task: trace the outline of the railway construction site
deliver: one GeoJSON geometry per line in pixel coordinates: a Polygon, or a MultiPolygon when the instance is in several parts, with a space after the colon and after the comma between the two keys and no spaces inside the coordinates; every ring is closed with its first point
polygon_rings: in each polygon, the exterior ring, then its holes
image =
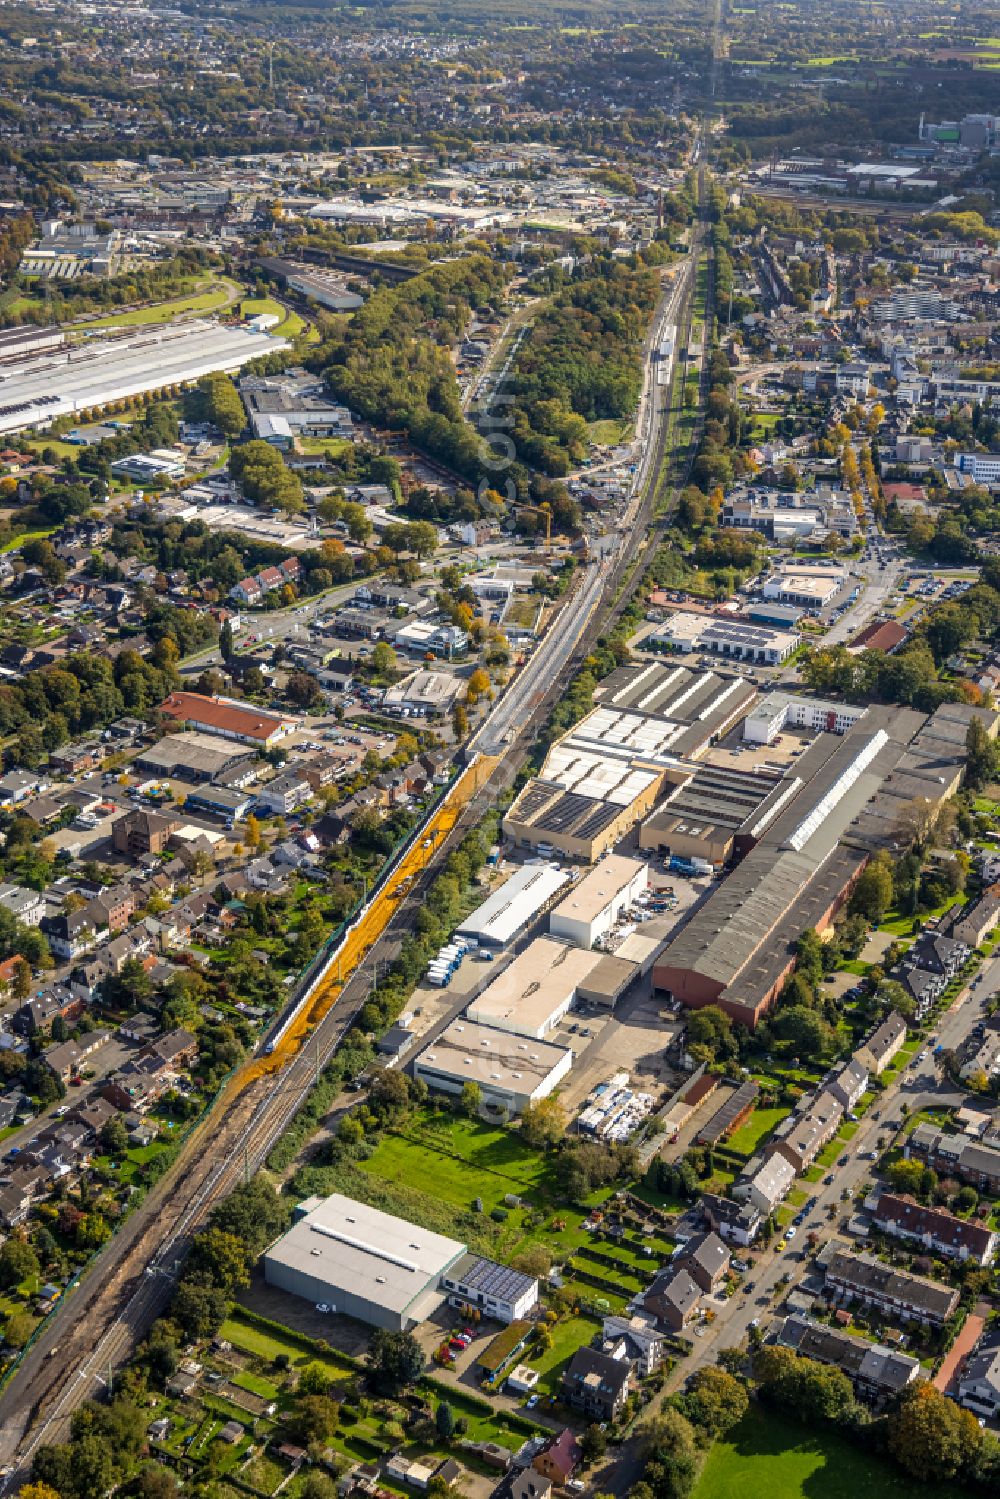
{"type": "MultiPolygon", "coordinates": [[[[499,698],[479,738],[494,753],[478,755],[420,827],[397,864],[391,866],[358,917],[306,987],[301,1004],[287,1008],[263,1051],[238,1071],[188,1139],[176,1161],[66,1294],[16,1366],[0,1396],[0,1492],[11,1492],[24,1481],[39,1445],[64,1440],[72,1413],[81,1402],[108,1386],[155,1319],[167,1308],[186,1250],[214,1204],[258,1169],[303,1102],[321,1067],[329,1060],[368,995],[369,979],[361,965],[386,960],[412,922],[431,869],[513,782],[529,755],[533,741],[589,650],[638,585],[666,516],[689,472],[696,437],[677,458],[665,506],[663,482],[678,380],[651,404],[644,461],[618,543],[600,565],[589,567],[564,612],[514,682],[513,713],[505,707],[511,692],[499,698]]],[[[682,323],[688,316],[701,235],[695,236],[681,294],[672,298],[671,315],[682,323]]]]}

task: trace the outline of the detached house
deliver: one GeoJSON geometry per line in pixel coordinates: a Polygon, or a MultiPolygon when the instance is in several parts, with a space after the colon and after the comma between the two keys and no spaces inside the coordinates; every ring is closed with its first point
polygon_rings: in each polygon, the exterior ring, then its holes
{"type": "Polygon", "coordinates": [[[618,1360],[597,1349],[586,1347],[578,1350],[562,1375],[561,1394],[566,1403],[590,1421],[610,1423],[616,1418],[627,1400],[631,1385],[631,1366],[627,1359],[618,1360]]]}

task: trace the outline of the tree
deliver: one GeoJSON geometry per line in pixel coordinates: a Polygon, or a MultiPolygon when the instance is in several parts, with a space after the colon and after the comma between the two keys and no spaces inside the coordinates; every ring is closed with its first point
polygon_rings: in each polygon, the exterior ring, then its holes
{"type": "Polygon", "coordinates": [[[887,1175],[894,1192],[917,1196],[921,1191],[925,1167],[918,1160],[900,1159],[888,1166],[887,1175]]]}
{"type": "Polygon", "coordinates": [[[196,1236],[189,1255],[187,1270],[205,1278],[205,1280],[229,1293],[241,1286],[246,1286],[250,1283],[247,1248],[243,1241],[234,1234],[218,1227],[211,1227],[196,1236]]]}
{"type": "Polygon", "coordinates": [[[336,1402],[323,1394],[308,1394],[299,1398],[289,1421],[290,1431],[304,1446],[326,1442],[336,1427],[340,1410],[336,1402]]]}
{"type": "Polygon", "coordinates": [[[686,1499],[693,1489],[698,1470],[697,1448],[694,1430],[684,1415],[675,1408],[667,1407],[642,1429],[640,1436],[640,1450],[645,1459],[643,1478],[657,1499],[686,1499]]]}
{"type": "Polygon", "coordinates": [[[352,1115],[348,1114],[343,1117],[338,1126],[338,1139],[344,1144],[350,1147],[360,1146],[365,1140],[364,1128],[360,1121],[352,1115]]]}
{"type": "Polygon", "coordinates": [[[857,882],[851,897],[849,908],[852,914],[860,914],[874,925],[879,923],[891,906],[893,894],[893,879],[891,862],[885,851],[879,851],[868,863],[857,882]]]}
{"type": "Polygon", "coordinates": [[[452,1408],[447,1401],[440,1401],[435,1416],[435,1424],[438,1434],[444,1443],[450,1442],[455,1432],[455,1417],[452,1408]]]}
{"type": "Polygon", "coordinates": [[[975,717],[970,721],[966,736],[966,780],[971,786],[979,788],[994,778],[997,767],[997,744],[990,738],[982,719],[975,717]]]}
{"type": "Polygon", "coordinates": [[[105,1122],[100,1131],[100,1140],[103,1147],[108,1154],[117,1157],[121,1156],[128,1150],[128,1130],[120,1114],[116,1114],[105,1122]]]}
{"type": "Polygon", "coordinates": [[[690,1381],[684,1404],[686,1413],[692,1422],[706,1430],[714,1440],[723,1435],[739,1423],[748,1410],[749,1398],[745,1385],[731,1374],[718,1367],[706,1367],[697,1371],[690,1381]]]}
{"type": "Polygon", "coordinates": [[[378,641],[373,648],[371,656],[372,667],[381,676],[389,675],[395,671],[397,665],[396,654],[392,647],[385,641],[378,641]]]}
{"type": "Polygon", "coordinates": [[[552,1266],[552,1254],[544,1245],[534,1244],[528,1246],[519,1252],[512,1260],[512,1268],[538,1279],[545,1279],[550,1273],[552,1266]]]}
{"type": "Polygon", "coordinates": [[[452,728],[456,740],[464,740],[469,730],[469,717],[466,709],[460,702],[456,702],[452,711],[452,728]]]}
{"type": "Polygon", "coordinates": [[[607,1449],[607,1436],[598,1423],[591,1423],[584,1432],[580,1440],[580,1445],[585,1461],[591,1463],[602,1457],[607,1449]]]}
{"type": "Polygon", "coordinates": [[[975,1417],[939,1392],[929,1383],[920,1381],[905,1394],[895,1415],[890,1418],[889,1448],[903,1468],[920,1482],[939,1482],[955,1479],[965,1467],[972,1467],[982,1443],[982,1436],[975,1417]]]}
{"type": "Polygon", "coordinates": [[[401,1073],[393,1069],[381,1069],[373,1079],[368,1094],[368,1107],[376,1114],[388,1117],[400,1115],[409,1109],[411,1101],[410,1089],[406,1077],[401,1073]]]}
{"type": "Polygon", "coordinates": [[[709,1005],[690,1013],[687,1018],[688,1036],[688,1048],[698,1061],[731,1060],[737,1056],[738,1049],[731,1019],[717,1005],[709,1005]]]}
{"type": "Polygon", "coordinates": [[[423,1353],[417,1341],[410,1332],[395,1332],[385,1329],[377,1329],[370,1342],[367,1357],[367,1363],[373,1384],[381,1393],[394,1394],[417,1381],[423,1372],[425,1362],[423,1353]]]}
{"type": "Polygon", "coordinates": [[[244,833],[244,841],[249,848],[256,850],[260,847],[262,834],[260,823],[256,816],[251,813],[246,819],[244,833]]]}
{"type": "Polygon", "coordinates": [[[460,1099],[461,1110],[469,1119],[477,1116],[482,1103],[482,1091],[480,1085],[476,1082],[471,1080],[464,1083],[460,1099]]]}
{"type": "Polygon", "coordinates": [[[564,1138],[567,1122],[565,1112],[557,1097],[552,1093],[535,1102],[529,1102],[521,1115],[521,1134],[526,1143],[537,1148],[547,1148],[557,1144],[564,1138]]]}
{"type": "Polygon", "coordinates": [[[135,1486],[138,1499],[171,1499],[179,1493],[177,1481],[172,1471],[164,1465],[152,1463],[141,1470],[135,1486]]]}
{"type": "Polygon", "coordinates": [[[35,1319],[26,1312],[15,1311],[9,1315],[4,1332],[4,1340],[11,1347],[18,1349],[23,1348],[32,1334],[36,1325],[35,1319]]]}
{"type": "Polygon", "coordinates": [[[11,1288],[38,1275],[40,1267],[38,1258],[30,1244],[18,1237],[11,1237],[0,1248],[0,1286],[11,1288]]]}
{"type": "Polygon", "coordinates": [[[19,1492],[23,1499],[61,1499],[59,1492],[48,1484],[43,1482],[33,1482],[23,1486],[19,1492]]]}
{"type": "Polygon", "coordinates": [[[229,1306],[225,1293],[216,1288],[183,1279],[178,1287],[171,1306],[170,1317],[188,1338],[199,1340],[214,1336],[228,1314],[229,1306]]]}
{"type": "Polygon", "coordinates": [[[30,966],[22,956],[15,963],[11,985],[12,997],[22,1002],[30,995],[32,986],[32,975],[30,966]]]}
{"type": "Polygon", "coordinates": [[[475,704],[490,688],[489,676],[483,668],[478,667],[471,674],[468,680],[466,696],[467,702],[471,705],[475,704]]]}

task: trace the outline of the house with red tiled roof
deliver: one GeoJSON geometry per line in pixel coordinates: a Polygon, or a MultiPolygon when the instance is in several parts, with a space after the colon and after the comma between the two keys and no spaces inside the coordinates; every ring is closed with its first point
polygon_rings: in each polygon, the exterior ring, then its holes
{"type": "Polygon", "coordinates": [[[890,654],[897,650],[909,637],[909,631],[896,620],[883,619],[872,621],[850,642],[849,650],[866,649],[890,654]]]}
{"type": "Polygon", "coordinates": [[[270,746],[299,728],[300,720],[290,715],[279,715],[236,700],[184,691],[174,691],[160,705],[161,714],[178,721],[186,722],[203,731],[257,746],[270,746]]]}

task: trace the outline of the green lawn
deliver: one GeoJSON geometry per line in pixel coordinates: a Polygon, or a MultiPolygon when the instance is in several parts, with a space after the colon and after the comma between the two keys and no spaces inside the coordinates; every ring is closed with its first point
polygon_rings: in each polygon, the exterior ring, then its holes
{"type": "MultiPolygon", "coordinates": [[[[273,1361],[279,1355],[287,1355],[292,1366],[304,1366],[310,1363],[320,1363],[334,1378],[357,1372],[355,1367],[332,1350],[314,1351],[303,1345],[291,1331],[286,1338],[276,1331],[256,1324],[249,1318],[245,1318],[238,1307],[223,1324],[219,1334],[239,1350],[273,1361]]],[[[248,1385],[253,1392],[271,1398],[264,1390],[258,1390],[248,1385]]],[[[245,1375],[232,1381],[243,1385],[245,1375]]],[[[268,1393],[272,1387],[268,1383],[268,1393]]]]}
{"type": "Polygon", "coordinates": [[[712,1446],[693,1499],[745,1499],[766,1495],[768,1499],[955,1499],[955,1488],[912,1482],[891,1463],[862,1450],[834,1432],[813,1432],[755,1405],[729,1438],[712,1446]]]}
{"type": "Polygon", "coordinates": [[[592,443],[598,444],[615,445],[630,440],[632,433],[632,424],[630,420],[608,419],[602,419],[588,423],[589,436],[592,443]]]}
{"type": "Polygon", "coordinates": [[[105,315],[77,325],[83,331],[108,327],[150,325],[169,323],[183,313],[207,313],[218,311],[229,303],[238,289],[233,282],[220,278],[209,283],[205,288],[187,296],[131,310],[105,315]]]}
{"type": "Polygon", "coordinates": [[[514,1133],[474,1121],[424,1114],[407,1127],[406,1134],[384,1134],[371,1158],[359,1163],[367,1173],[407,1186],[417,1185],[429,1195],[467,1209],[480,1197],[487,1212],[500,1205],[507,1194],[525,1195],[538,1204],[555,1196],[550,1163],[541,1153],[522,1145],[514,1133]]]}
{"type": "Polygon", "coordinates": [[[736,1130],[726,1143],[729,1149],[742,1156],[748,1157],[753,1154],[761,1142],[790,1111],[786,1108],[778,1107],[755,1109],[748,1120],[736,1130]]]}
{"type": "Polygon", "coordinates": [[[293,338],[300,334],[305,326],[305,320],[297,313],[288,310],[280,303],[269,297],[244,299],[240,304],[240,314],[247,318],[263,314],[273,314],[282,320],[269,331],[274,334],[293,338]]]}
{"type": "Polygon", "coordinates": [[[555,1393],[558,1389],[562,1371],[578,1349],[588,1345],[599,1330],[599,1323],[584,1316],[569,1316],[557,1322],[552,1329],[552,1347],[540,1353],[529,1348],[522,1357],[524,1362],[540,1372],[539,1389],[542,1393],[555,1393]]]}

